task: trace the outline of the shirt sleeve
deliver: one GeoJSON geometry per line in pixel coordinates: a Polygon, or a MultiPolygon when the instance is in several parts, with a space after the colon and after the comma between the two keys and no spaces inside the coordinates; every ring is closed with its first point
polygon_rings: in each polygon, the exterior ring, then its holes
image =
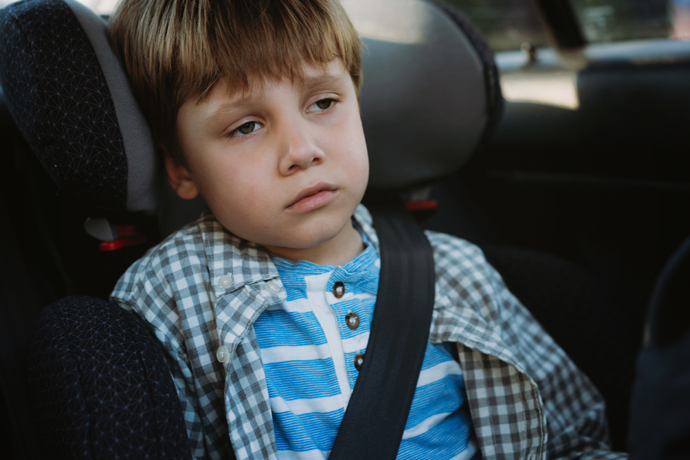
{"type": "Polygon", "coordinates": [[[512,344],[511,348],[525,368],[526,373],[536,382],[539,389],[546,417],[548,434],[547,455],[548,459],[614,459],[627,458],[627,454],[610,451],[604,400],[586,375],[582,373],[531,314],[507,288],[498,272],[486,262],[487,278],[491,282],[494,295],[492,300],[498,312],[496,316],[496,328],[506,343],[512,344]]]}
{"type": "Polygon", "coordinates": [[[156,266],[156,257],[146,257],[133,265],[120,279],[111,295],[110,300],[121,307],[133,312],[145,320],[156,337],[163,352],[163,356],[170,372],[180,401],[192,453],[195,458],[206,458],[206,452],[202,426],[195,402],[196,399],[190,361],[184,346],[184,341],[172,289],[165,277],[161,268],[156,266]]]}

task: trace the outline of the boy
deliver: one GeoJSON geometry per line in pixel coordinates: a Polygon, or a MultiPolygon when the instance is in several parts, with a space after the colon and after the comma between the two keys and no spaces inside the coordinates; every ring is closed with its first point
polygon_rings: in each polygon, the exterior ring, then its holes
{"type": "MultiPolygon", "coordinates": [[[[112,18],[111,40],[130,76],[132,86],[162,152],[170,185],[182,199],[203,196],[211,211],[156,246],[123,275],[112,294],[112,300],[148,320],[162,345],[182,403],[195,458],[327,458],[365,355],[379,278],[378,241],[367,210],[359,204],[368,180],[367,152],[359,114],[360,42],[344,11],[335,0],[284,0],[280,1],[200,0],[195,1],[125,0],[112,18]]],[[[447,235],[427,233],[434,249],[437,277],[435,309],[427,351],[397,458],[471,459],[486,458],[620,458],[607,450],[603,403],[592,386],[504,286],[476,247],[447,235]],[[458,364],[450,347],[457,348],[458,364]]]]}

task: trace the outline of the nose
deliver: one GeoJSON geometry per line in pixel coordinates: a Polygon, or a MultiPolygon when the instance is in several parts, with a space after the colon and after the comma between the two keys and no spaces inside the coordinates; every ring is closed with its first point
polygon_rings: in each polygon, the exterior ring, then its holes
{"type": "Polygon", "coordinates": [[[293,119],[291,123],[287,123],[284,127],[284,131],[282,136],[283,140],[281,148],[282,152],[279,163],[279,169],[281,174],[286,176],[322,163],[325,156],[323,151],[317,144],[315,136],[306,120],[293,119]]]}

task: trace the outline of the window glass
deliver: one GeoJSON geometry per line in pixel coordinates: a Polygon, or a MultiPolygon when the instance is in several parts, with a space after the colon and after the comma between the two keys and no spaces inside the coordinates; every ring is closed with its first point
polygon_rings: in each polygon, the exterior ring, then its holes
{"type": "MultiPolygon", "coordinates": [[[[94,11],[99,14],[110,14],[116,5],[120,0],[78,0],[79,2],[84,4],[90,7],[94,11]]],[[[19,0],[0,0],[0,8],[1,8],[19,0]]]]}
{"type": "MultiPolygon", "coordinates": [[[[439,0],[439,1],[456,7],[468,15],[473,23],[483,34],[492,48],[497,51],[508,50],[518,50],[523,43],[528,42],[538,47],[548,46],[548,40],[530,0],[439,0]]],[[[120,0],[78,0],[92,9],[99,14],[110,14],[120,0]]],[[[0,0],[0,7],[2,7],[19,0],[0,0]]]]}
{"type": "Polygon", "coordinates": [[[528,42],[537,47],[548,46],[548,40],[545,32],[532,5],[530,0],[440,0],[440,3],[448,4],[456,7],[465,13],[482,33],[490,45],[495,51],[518,50],[523,43],[528,42]]]}
{"type": "Polygon", "coordinates": [[[584,34],[588,42],[603,42],[674,37],[680,39],[690,39],[690,0],[570,0],[581,25],[584,34]]]}
{"type": "Polygon", "coordinates": [[[672,2],[672,27],[673,25],[672,33],[672,37],[679,39],[690,39],[690,0],[677,0],[672,2]]]}

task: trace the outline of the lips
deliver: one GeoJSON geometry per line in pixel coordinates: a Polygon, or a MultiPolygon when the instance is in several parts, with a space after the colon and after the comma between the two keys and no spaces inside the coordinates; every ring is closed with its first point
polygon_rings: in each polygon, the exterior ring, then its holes
{"type": "Polygon", "coordinates": [[[298,212],[304,212],[319,208],[329,203],[338,194],[338,189],[330,184],[324,183],[319,183],[304,189],[286,206],[286,210],[298,212]]]}

